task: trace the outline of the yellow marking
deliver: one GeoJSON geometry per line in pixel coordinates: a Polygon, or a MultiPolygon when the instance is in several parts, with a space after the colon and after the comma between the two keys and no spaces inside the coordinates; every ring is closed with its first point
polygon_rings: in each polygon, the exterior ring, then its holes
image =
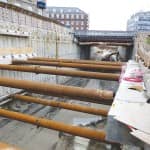
{"type": "Polygon", "coordinates": [[[19,150],[19,149],[4,143],[1,143],[0,141],[0,150],[19,150]]]}
{"type": "Polygon", "coordinates": [[[30,48],[0,48],[0,56],[14,54],[22,54],[33,53],[33,49],[29,47],[30,48]]]}

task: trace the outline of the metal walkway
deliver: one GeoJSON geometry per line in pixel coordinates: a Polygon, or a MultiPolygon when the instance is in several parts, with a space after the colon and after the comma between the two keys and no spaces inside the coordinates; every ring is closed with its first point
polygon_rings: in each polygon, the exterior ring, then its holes
{"type": "Polygon", "coordinates": [[[89,30],[87,31],[79,31],[75,32],[75,36],[78,40],[80,42],[109,42],[124,43],[133,43],[134,38],[136,34],[135,32],[121,31],[110,31],[94,30],[89,30]]]}

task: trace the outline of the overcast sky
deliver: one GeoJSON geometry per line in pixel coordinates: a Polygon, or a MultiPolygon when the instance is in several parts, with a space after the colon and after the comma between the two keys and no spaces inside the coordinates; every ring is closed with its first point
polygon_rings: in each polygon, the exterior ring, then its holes
{"type": "Polygon", "coordinates": [[[150,11],[150,0],[47,0],[47,5],[50,6],[54,6],[73,7],[77,7],[83,10],[89,14],[90,21],[89,26],[90,24],[90,29],[107,30],[126,30],[126,23],[128,19],[133,14],[138,11],[150,11]]]}

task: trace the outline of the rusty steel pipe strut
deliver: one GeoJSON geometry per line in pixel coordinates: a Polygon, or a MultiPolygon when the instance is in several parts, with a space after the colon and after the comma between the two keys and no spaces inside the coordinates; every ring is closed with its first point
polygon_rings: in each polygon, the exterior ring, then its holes
{"type": "Polygon", "coordinates": [[[66,76],[81,77],[89,78],[100,79],[105,80],[118,81],[120,76],[119,74],[107,73],[103,73],[93,72],[85,71],[71,70],[71,69],[69,70],[65,69],[51,68],[32,66],[10,65],[4,64],[0,64],[0,69],[3,70],[21,71],[24,72],[39,73],[45,74],[62,75],[66,76]]]}
{"type": "Polygon", "coordinates": [[[96,140],[104,142],[108,142],[106,141],[105,140],[105,133],[104,131],[100,131],[91,129],[84,127],[74,126],[65,124],[61,122],[50,120],[42,118],[36,117],[29,115],[12,111],[7,110],[3,109],[0,109],[0,116],[24,122],[39,126],[46,128],[51,129],[58,131],[60,131],[71,134],[72,135],[83,137],[90,139],[96,140]]]}
{"type": "Polygon", "coordinates": [[[0,77],[0,86],[10,87],[14,88],[23,89],[29,92],[37,93],[47,95],[60,97],[64,96],[83,101],[92,102],[94,103],[105,104],[109,105],[112,104],[112,99],[113,101],[114,94],[112,91],[108,91],[96,89],[89,89],[77,87],[60,85],[58,84],[50,84],[39,82],[30,81],[26,80],[20,80],[9,78],[0,77]]]}
{"type": "Polygon", "coordinates": [[[117,66],[121,66],[125,64],[124,62],[117,62],[103,61],[85,60],[72,59],[68,59],[58,58],[60,59],[52,58],[38,57],[33,57],[35,58],[28,58],[28,60],[44,61],[57,62],[72,63],[77,63],[88,64],[103,65],[108,65],[117,66]]]}
{"type": "Polygon", "coordinates": [[[13,95],[12,98],[23,101],[33,103],[41,104],[47,106],[51,106],[60,108],[64,108],[64,109],[76,111],[90,114],[97,115],[105,116],[106,117],[108,113],[108,110],[100,109],[93,108],[79,105],[75,104],[68,104],[70,103],[61,102],[54,100],[49,100],[38,98],[33,97],[29,96],[24,96],[17,94],[15,95],[13,95]]]}
{"type": "Polygon", "coordinates": [[[9,145],[5,143],[0,142],[0,150],[21,150],[11,145],[9,145]]]}
{"type": "Polygon", "coordinates": [[[84,69],[88,69],[98,71],[102,70],[109,71],[121,71],[122,67],[123,66],[118,66],[104,65],[86,64],[74,63],[70,63],[56,62],[40,61],[24,60],[14,60],[13,59],[12,64],[16,64],[19,65],[17,64],[21,65],[19,64],[34,65],[48,66],[63,67],[75,68],[84,69]]]}

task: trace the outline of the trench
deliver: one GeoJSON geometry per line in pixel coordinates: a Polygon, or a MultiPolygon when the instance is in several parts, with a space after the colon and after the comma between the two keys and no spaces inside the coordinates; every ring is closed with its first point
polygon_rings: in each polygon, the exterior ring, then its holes
{"type": "MultiPolygon", "coordinates": [[[[1,132],[0,140],[15,145],[22,148],[22,149],[29,150],[33,149],[40,150],[42,149],[47,150],[59,150],[61,146],[61,150],[70,150],[76,147],[75,144],[76,138],[79,138],[70,135],[39,127],[34,126],[29,124],[27,124],[17,121],[2,118],[0,122],[0,126],[1,132]]],[[[70,111],[62,109],[46,106],[34,104],[30,104],[23,112],[27,114],[31,114],[35,116],[42,117],[55,120],[69,124],[74,124],[76,119],[77,120],[86,120],[90,118],[96,118],[97,122],[87,124],[93,128],[97,128],[99,129],[104,128],[105,124],[105,121],[97,125],[98,121],[102,120],[101,119],[101,116],[96,116],[88,114],[86,114],[78,112],[70,111]]],[[[107,89],[111,90],[116,91],[118,86],[118,83],[114,81],[108,81],[92,79],[74,78],[72,78],[63,84],[67,85],[71,85],[74,86],[90,88],[103,89],[107,89]]],[[[29,93],[36,97],[40,96],[41,98],[52,99],[56,99],[62,101],[71,101],[71,103],[95,107],[96,108],[109,108],[109,106],[102,105],[98,104],[92,104],[88,102],[86,102],[76,101],[64,98],[56,98],[48,96],[41,96],[36,94],[29,93]]],[[[89,140],[87,142],[89,146],[87,147],[91,147],[91,143],[95,148],[96,149],[107,149],[108,145],[102,144],[99,142],[93,141],[83,138],[82,137],[79,141],[85,140],[89,140]]],[[[27,104],[23,103],[25,104],[23,105],[29,105],[27,104]]],[[[12,105],[12,103],[9,104],[12,105]]],[[[4,107],[6,106],[1,106],[4,107]]]]}

